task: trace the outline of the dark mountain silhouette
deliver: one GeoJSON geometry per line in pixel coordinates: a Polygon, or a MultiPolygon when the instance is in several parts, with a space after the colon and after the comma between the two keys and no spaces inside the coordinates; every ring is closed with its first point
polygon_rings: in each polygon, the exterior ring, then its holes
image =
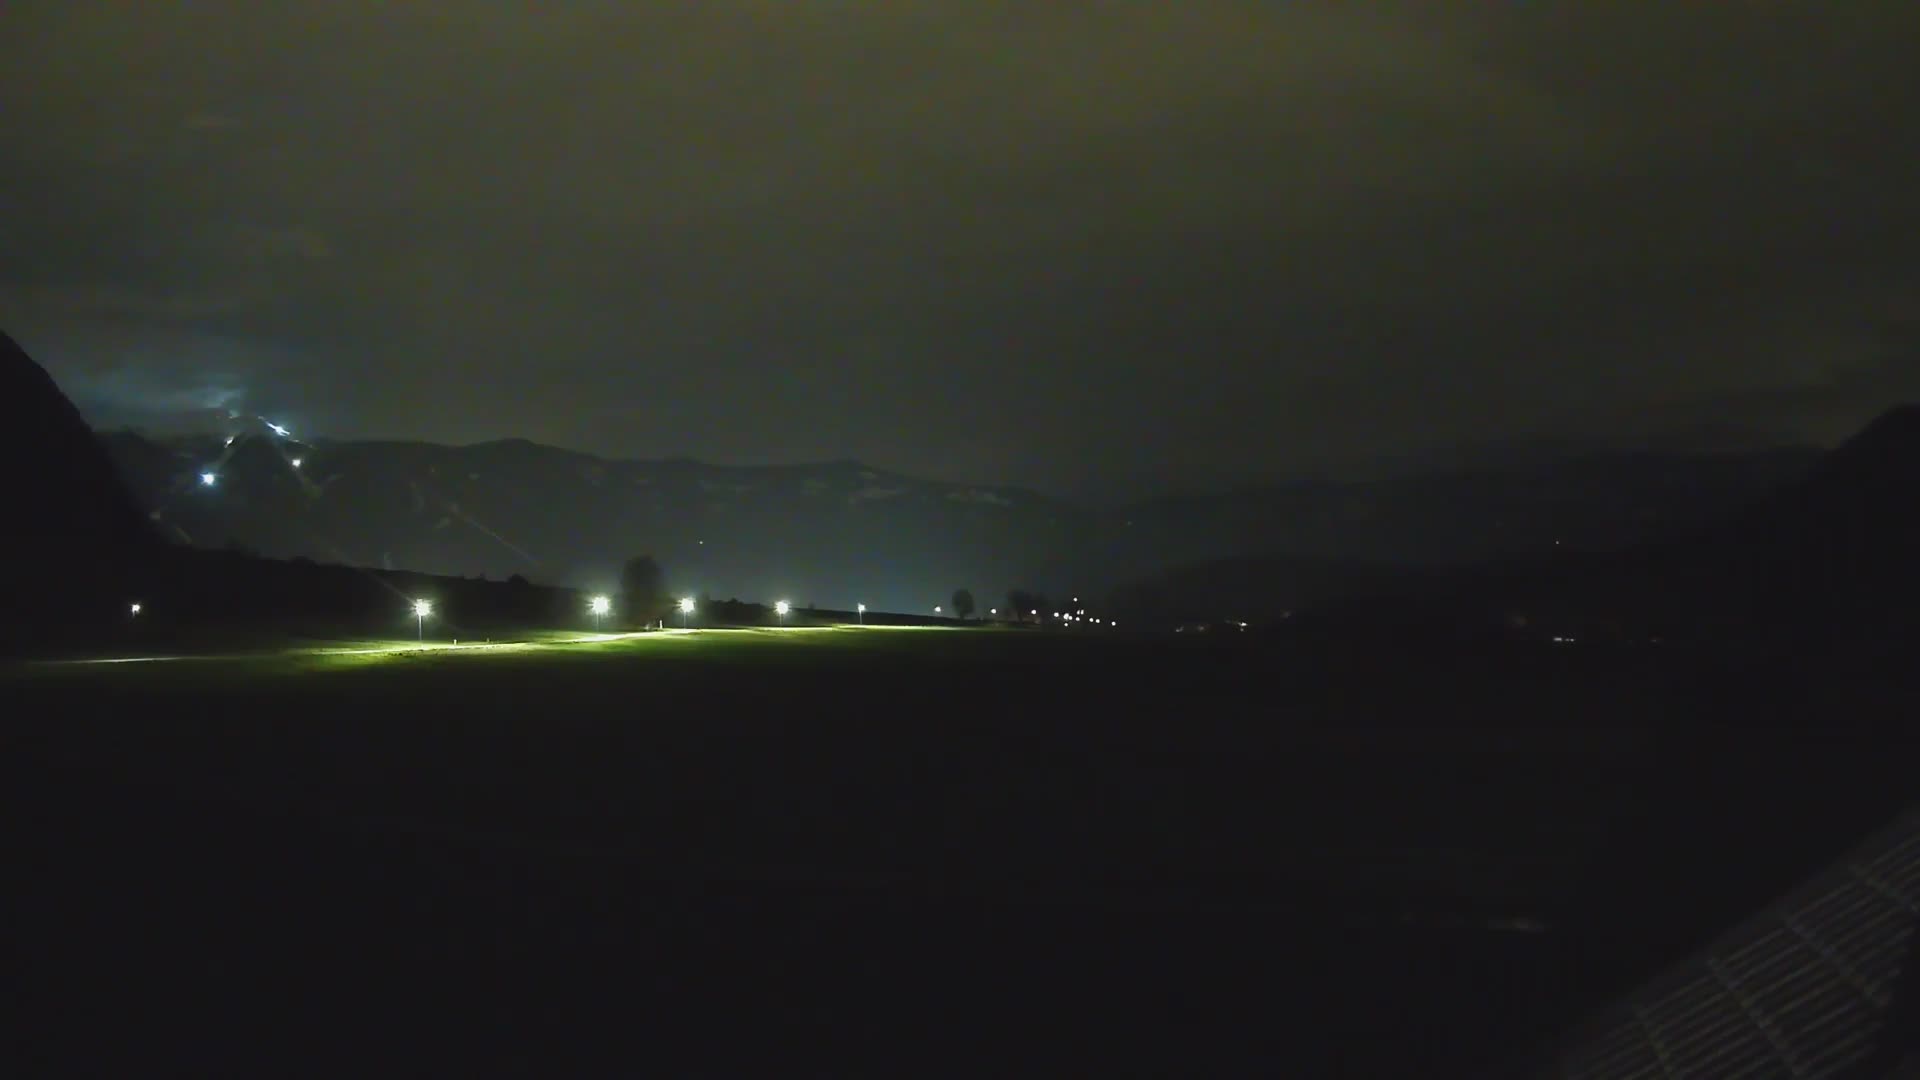
{"type": "MultiPolygon", "coordinates": [[[[1541,636],[1640,640],[1670,638],[1807,644],[1911,633],[1920,596],[1920,407],[1906,406],[1888,412],[1853,438],[1769,490],[1722,486],[1721,496],[1745,489],[1751,497],[1712,517],[1686,521],[1649,540],[1598,551],[1567,542],[1542,550],[1444,568],[1353,559],[1309,561],[1283,553],[1191,565],[1135,582],[1115,594],[1120,609],[1135,617],[1264,619],[1284,610],[1309,611],[1350,624],[1409,622],[1428,628],[1505,627],[1541,636]]],[[[1569,487],[1572,495],[1606,493],[1610,485],[1591,476],[1569,487]]]]}
{"type": "Polygon", "coordinates": [[[1819,461],[1806,477],[1723,524],[1664,553],[1677,567],[1667,577],[1685,576],[1699,583],[1685,591],[1738,616],[1762,623],[1820,628],[1822,632],[1880,633],[1912,627],[1920,594],[1920,406],[1907,405],[1889,411],[1819,461]]]}
{"type": "Polygon", "coordinates": [[[98,616],[101,604],[120,604],[126,580],[155,555],[158,543],[101,443],[44,369],[8,336],[0,332],[0,447],[14,467],[7,524],[0,532],[6,555],[6,609],[14,626],[53,618],[98,616]]]}
{"type": "Polygon", "coordinates": [[[231,447],[216,439],[153,440],[122,431],[105,437],[126,476],[173,534],[209,548],[233,543],[268,554],[504,577],[512,574],[594,588],[610,588],[622,560],[639,551],[657,555],[675,588],[743,596],[806,595],[831,603],[922,610],[945,602],[953,581],[971,581],[992,595],[1023,587],[1062,595],[1095,592],[1172,567],[1237,557],[1275,555],[1316,564],[1350,560],[1386,565],[1460,564],[1563,549],[1614,549],[1709,520],[1802,473],[1816,455],[1802,449],[1719,455],[1613,454],[1503,470],[1489,468],[1361,482],[1310,482],[1097,510],[1020,489],[932,482],[846,461],[787,467],[733,468],[684,460],[619,462],[513,439],[461,447],[391,442],[290,442],[257,425],[239,428],[231,447]],[[214,489],[197,482],[207,468],[221,474],[214,489]]]}
{"type": "MultiPolygon", "coordinates": [[[[582,620],[579,598],[569,590],[471,581],[418,573],[376,573],[356,568],[276,561],[233,551],[205,551],[170,542],[129,492],[121,469],[52,378],[10,338],[0,335],[0,444],[18,467],[4,540],[8,571],[0,595],[0,650],[10,654],[102,645],[154,647],[214,628],[244,634],[266,627],[278,633],[394,633],[415,628],[407,615],[412,597],[432,597],[443,614],[441,629],[451,634],[497,626],[555,625],[582,620]]],[[[275,451],[262,444],[245,450],[244,462],[275,451]]]]}

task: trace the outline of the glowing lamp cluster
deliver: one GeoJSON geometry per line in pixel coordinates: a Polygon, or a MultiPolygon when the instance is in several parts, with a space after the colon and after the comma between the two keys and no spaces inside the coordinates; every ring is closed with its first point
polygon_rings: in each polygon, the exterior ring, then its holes
{"type": "Polygon", "coordinates": [[[603,616],[609,613],[611,604],[609,597],[602,595],[592,597],[589,602],[589,612],[596,616],[603,616]]]}

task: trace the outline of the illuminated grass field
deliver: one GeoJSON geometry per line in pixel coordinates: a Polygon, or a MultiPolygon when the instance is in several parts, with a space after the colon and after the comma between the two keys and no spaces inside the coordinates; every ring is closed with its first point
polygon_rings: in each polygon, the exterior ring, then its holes
{"type": "MultiPolygon", "coordinates": [[[[908,1033],[919,1008],[1026,1010],[1091,1038],[1129,1037],[1179,1063],[1199,1044],[1227,1051],[1366,1022],[1374,1007],[1450,1009],[1434,1039],[1471,1047],[1572,1010],[1571,965],[1595,992],[1634,976],[1740,902],[1732,889],[1691,888],[1689,920],[1651,931],[1678,875],[1704,846],[1725,862],[1756,850],[1785,863],[1817,839],[1762,825],[1808,813],[1809,787],[1774,782],[1801,762],[1755,750],[1739,766],[1720,741],[1684,737],[1685,674],[1560,651],[1497,660],[1301,650],[1236,636],[1210,640],[985,630],[853,627],[598,634],[564,631],[498,644],[344,641],[208,659],[26,665],[3,676],[12,711],[0,783],[19,821],[61,821],[59,844],[28,852],[48,920],[72,922],[108,953],[168,951],[105,903],[139,880],[139,903],[189,926],[178,963],[194,963],[245,925],[251,950],[293,950],[299,964],[336,964],[332,954],[418,957],[435,995],[446,970],[585,984],[612,959],[643,973],[650,1009],[682,1008],[690,995],[762,1016],[817,999],[908,1033]],[[1503,990],[1464,995],[1450,974],[1471,967],[1503,990]],[[1317,1006],[1277,1018],[1272,1003],[1310,985],[1317,1006]],[[292,907],[308,913],[294,937],[271,913],[292,907]],[[1700,804],[1714,813],[1683,827],[1672,809],[1700,804]],[[1602,931],[1621,919],[1637,927],[1624,939],[1602,931]]],[[[570,1010],[612,1009],[615,1003],[567,998],[570,1010]]]]}
{"type": "Polygon", "coordinates": [[[1062,635],[939,626],[877,627],[848,626],[729,628],[602,633],[573,630],[525,631],[496,640],[341,639],[276,648],[219,651],[119,650],[92,655],[17,663],[9,673],[12,677],[156,678],[162,681],[195,676],[175,674],[190,669],[218,680],[270,675],[351,671],[379,667],[439,670],[439,665],[510,664],[523,671],[529,666],[622,662],[671,665],[678,662],[806,664],[838,655],[867,661],[935,656],[948,661],[1000,656],[1032,660],[1079,653],[1110,644],[1062,635]],[[107,675],[114,668],[141,669],[141,674],[107,675]]]}

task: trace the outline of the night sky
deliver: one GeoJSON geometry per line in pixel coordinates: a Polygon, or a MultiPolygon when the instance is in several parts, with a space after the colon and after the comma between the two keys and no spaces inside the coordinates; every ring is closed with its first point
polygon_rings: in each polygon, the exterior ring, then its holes
{"type": "Polygon", "coordinates": [[[0,320],[100,423],[159,423],[199,407],[243,403],[311,433],[467,442],[513,435],[606,454],[753,463],[848,458],[924,475],[1105,498],[1431,459],[1444,447],[1558,442],[1693,446],[1832,439],[1920,389],[1920,5],[1907,0],[1286,3],[930,0],[519,4],[224,0],[183,4],[14,0],[0,12],[0,320]]]}

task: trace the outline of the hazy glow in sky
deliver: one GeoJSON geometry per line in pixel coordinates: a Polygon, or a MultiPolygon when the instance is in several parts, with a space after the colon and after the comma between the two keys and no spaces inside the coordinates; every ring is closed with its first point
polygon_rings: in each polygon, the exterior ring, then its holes
{"type": "Polygon", "coordinates": [[[98,417],[140,416],[239,400],[304,432],[472,441],[512,434],[603,453],[752,462],[856,457],[902,471],[1071,491],[1133,492],[1284,475],[1473,443],[1546,437],[1651,444],[1834,436],[1919,388],[1920,290],[1904,238],[1920,234],[1920,142],[1903,136],[1920,105],[1909,70],[1920,5],[1879,0],[1741,5],[1612,0],[1550,4],[1248,3],[990,5],[967,2],[394,5],[362,0],[164,4],[27,0],[0,9],[12,57],[0,80],[0,321],[98,417]]]}

